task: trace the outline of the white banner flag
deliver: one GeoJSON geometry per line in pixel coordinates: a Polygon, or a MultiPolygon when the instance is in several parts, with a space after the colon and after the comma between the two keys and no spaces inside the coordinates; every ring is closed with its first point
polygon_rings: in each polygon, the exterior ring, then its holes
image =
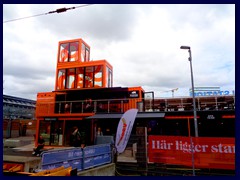
{"type": "Polygon", "coordinates": [[[130,137],[133,125],[138,111],[138,109],[131,109],[127,111],[126,111],[121,118],[118,125],[116,136],[115,146],[118,152],[121,153],[124,151],[128,142],[129,138],[130,137]]]}

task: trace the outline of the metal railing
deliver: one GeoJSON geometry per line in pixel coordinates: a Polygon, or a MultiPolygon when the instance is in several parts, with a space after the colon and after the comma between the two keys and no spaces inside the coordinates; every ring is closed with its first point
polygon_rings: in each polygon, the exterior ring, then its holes
{"type": "MultiPolygon", "coordinates": [[[[144,107],[145,111],[192,111],[193,109],[193,105],[192,98],[190,97],[176,97],[174,98],[165,98],[145,99],[144,102],[144,107]]],[[[196,108],[198,111],[203,110],[234,110],[235,108],[235,96],[229,95],[227,96],[208,96],[196,97],[196,108]]]]}
{"type": "MultiPolygon", "coordinates": [[[[129,109],[134,108],[138,108],[139,112],[160,111],[193,111],[193,105],[192,101],[190,97],[180,97],[178,98],[169,98],[141,99],[135,99],[131,98],[125,99],[112,99],[90,100],[66,101],[46,102],[37,102],[36,106],[37,116],[41,115],[60,114],[67,113],[71,114],[82,113],[122,113],[129,109]]],[[[215,96],[213,97],[196,97],[196,106],[198,111],[203,110],[235,110],[235,96],[215,96]]]]}
{"type": "Polygon", "coordinates": [[[36,113],[39,117],[39,115],[60,114],[67,113],[71,114],[82,113],[122,113],[129,109],[133,108],[137,108],[137,102],[139,102],[139,99],[109,99],[107,100],[96,100],[88,101],[84,100],[74,101],[58,101],[54,103],[45,102],[37,103],[36,108],[37,113],[36,113]]]}

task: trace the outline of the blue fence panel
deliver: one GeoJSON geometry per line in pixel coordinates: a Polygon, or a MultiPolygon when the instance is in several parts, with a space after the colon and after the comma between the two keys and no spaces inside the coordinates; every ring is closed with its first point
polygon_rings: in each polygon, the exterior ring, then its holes
{"type": "Polygon", "coordinates": [[[107,153],[109,153],[111,150],[110,144],[106,144],[104,145],[100,145],[94,146],[95,148],[95,156],[107,153]]]}
{"type": "Polygon", "coordinates": [[[88,146],[83,149],[79,148],[64,149],[60,150],[56,150],[45,152],[42,155],[42,168],[43,170],[56,168],[62,166],[67,167],[71,166],[73,168],[77,168],[78,171],[109,163],[111,162],[111,148],[110,144],[100,144],[102,145],[88,146]]]}
{"type": "Polygon", "coordinates": [[[84,158],[95,156],[95,152],[96,150],[94,146],[88,146],[83,149],[83,154],[84,158]]]}
{"type": "Polygon", "coordinates": [[[109,153],[111,150],[110,144],[102,144],[100,145],[89,146],[85,148],[84,149],[84,157],[88,157],[95,156],[107,153],[109,153]]]}
{"type": "Polygon", "coordinates": [[[83,152],[84,156],[84,161],[83,168],[86,169],[97,166],[108,163],[112,162],[111,161],[111,148],[110,144],[103,144],[99,145],[91,146],[84,148],[83,152]]]}
{"type": "Polygon", "coordinates": [[[94,166],[97,166],[102,165],[108,163],[112,162],[111,161],[111,154],[102,154],[104,155],[95,156],[94,159],[94,166]]]}
{"type": "Polygon", "coordinates": [[[82,160],[83,162],[82,158],[77,160],[72,160],[67,163],[69,163],[69,167],[70,165],[73,169],[77,168],[78,171],[83,170],[83,164],[82,160]]]}
{"type": "MultiPolygon", "coordinates": [[[[50,164],[46,165],[42,165],[42,168],[40,169],[47,170],[48,170],[56,168],[63,166],[63,162],[59,162],[61,163],[50,164]]],[[[64,165],[64,167],[65,167],[65,166],[64,165]]]]}
{"type": "Polygon", "coordinates": [[[84,158],[83,169],[86,169],[94,167],[94,157],[86,157],[88,158],[84,158]]]}
{"type": "Polygon", "coordinates": [[[50,169],[53,167],[58,167],[62,166],[67,167],[72,166],[77,167],[78,170],[82,170],[82,163],[83,153],[81,148],[72,148],[72,149],[65,150],[67,149],[62,150],[52,151],[46,152],[42,154],[42,169],[50,169]]]}

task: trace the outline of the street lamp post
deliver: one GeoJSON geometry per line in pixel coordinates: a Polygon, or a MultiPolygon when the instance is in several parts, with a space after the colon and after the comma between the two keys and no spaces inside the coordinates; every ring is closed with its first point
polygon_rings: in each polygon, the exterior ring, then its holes
{"type": "Polygon", "coordinates": [[[190,68],[191,72],[191,76],[192,92],[193,104],[194,120],[195,133],[195,137],[198,137],[198,129],[197,118],[196,107],[195,100],[194,85],[193,75],[192,64],[192,59],[190,46],[181,46],[180,49],[188,49],[189,54],[190,68]]]}

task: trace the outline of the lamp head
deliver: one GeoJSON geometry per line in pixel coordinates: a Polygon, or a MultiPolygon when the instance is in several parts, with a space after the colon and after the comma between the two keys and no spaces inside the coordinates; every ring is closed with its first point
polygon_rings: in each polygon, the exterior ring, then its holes
{"type": "Polygon", "coordinates": [[[190,46],[181,46],[180,49],[186,49],[190,50],[190,46]]]}

